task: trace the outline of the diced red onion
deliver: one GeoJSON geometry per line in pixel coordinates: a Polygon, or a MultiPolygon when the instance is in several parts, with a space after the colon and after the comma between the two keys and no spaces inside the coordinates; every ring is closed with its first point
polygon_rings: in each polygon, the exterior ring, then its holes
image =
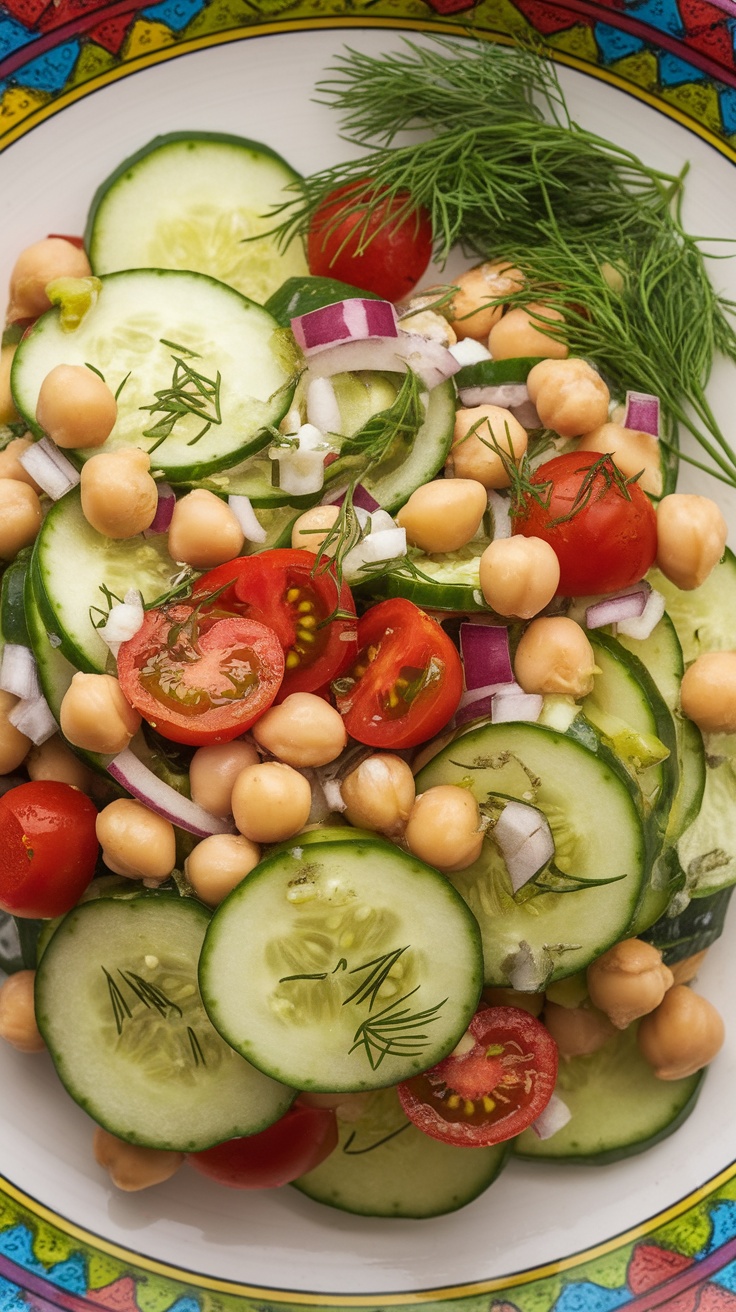
{"type": "Polygon", "coordinates": [[[202,838],[214,834],[234,832],[234,825],[229,821],[213,816],[188,798],[184,797],[168,784],[161,780],[128,748],[114,758],[107,767],[109,773],[134,797],[175,825],[202,838]]]}
{"type": "Polygon", "coordinates": [[[0,690],[14,695],[22,700],[31,701],[40,695],[36,664],[33,654],[29,648],[20,644],[6,643],[2,651],[2,660],[0,664],[0,690]]]}
{"type": "Polygon", "coordinates": [[[623,426],[636,431],[648,433],[658,438],[660,434],[660,401],[656,395],[631,391],[627,391],[623,421],[623,426]]]}
{"type": "Polygon", "coordinates": [[[528,430],[539,428],[543,426],[537,410],[534,404],[529,399],[519,404],[509,407],[513,415],[524,428],[528,430]]]}
{"type": "Polygon", "coordinates": [[[491,684],[464,693],[458,706],[453,722],[455,727],[474,719],[490,716],[492,707],[493,697],[501,685],[491,684]]]}
{"type": "Polygon", "coordinates": [[[640,616],[619,622],[616,631],[634,639],[643,640],[649,637],[656,626],[663,617],[666,604],[665,597],[657,591],[652,589],[640,616]]]}
{"type": "MultiPolygon", "coordinates": [[[[357,484],[353,492],[352,503],[355,508],[359,508],[369,513],[380,509],[379,504],[368,490],[361,484],[357,484]]],[[[325,500],[326,504],[342,505],[347,494],[347,489],[334,496],[328,496],[325,500]]]]}
{"type": "Polygon", "coordinates": [[[585,613],[585,621],[587,629],[593,629],[619,623],[642,615],[651,589],[650,585],[643,581],[634,587],[614,596],[604,598],[588,606],[585,613]]]}
{"type": "Polygon", "coordinates": [[[510,657],[508,627],[464,622],[460,627],[460,645],[465,674],[465,686],[468,691],[492,684],[499,685],[513,682],[513,674],[510,657]]]}
{"type": "Polygon", "coordinates": [[[39,486],[52,500],[57,501],[68,491],[80,482],[80,474],[72,464],[48,438],[44,437],[30,447],[19,456],[19,461],[39,486]]]}
{"type": "Polygon", "coordinates": [[[260,544],[265,542],[267,538],[267,531],[259,522],[250,500],[246,495],[229,495],[228,500],[228,505],[233,512],[242,530],[246,540],[260,544]]]}
{"type": "Polygon", "coordinates": [[[52,714],[48,704],[43,696],[38,695],[32,699],[19,701],[11,710],[8,715],[8,720],[36,746],[40,745],[52,736],[58,732],[58,725],[52,714]]]}
{"type": "Polygon", "coordinates": [[[537,808],[522,802],[512,800],[507,803],[492,830],[492,836],[502,854],[515,894],[544,867],[554,854],[554,842],[546,816],[537,808]]]}
{"type": "Polygon", "coordinates": [[[307,390],[306,404],[307,420],[324,434],[341,432],[341,414],[332,382],[328,377],[312,379],[307,390]]]}
{"type": "Polygon", "coordinates": [[[553,1093],[546,1107],[532,1123],[530,1127],[540,1140],[545,1140],[551,1137],[564,1127],[572,1119],[572,1113],[566,1103],[557,1095],[553,1093]]]}
{"type": "Polygon", "coordinates": [[[170,525],[176,502],[174,491],[168,483],[164,482],[157,483],[158,499],[157,509],[152,522],[147,531],[149,534],[166,532],[170,525]]]}
{"type": "Polygon", "coordinates": [[[309,358],[308,378],[329,377],[342,372],[361,370],[375,370],[404,373],[409,367],[429,390],[453,376],[461,367],[444,345],[418,335],[401,331],[396,338],[382,338],[342,343],[319,352],[309,358]]]}
{"type": "Polygon", "coordinates": [[[462,368],[492,358],[489,350],[481,343],[469,337],[457,341],[447,348],[462,368]]]}
{"type": "Polygon", "coordinates": [[[291,319],[291,327],[298,344],[307,355],[325,350],[339,343],[396,337],[398,333],[398,324],[396,312],[392,303],[383,300],[354,298],[324,306],[291,319]]]}
{"type": "Polygon", "coordinates": [[[504,539],[512,536],[512,525],[510,513],[510,502],[508,498],[504,498],[496,490],[488,490],[488,505],[493,517],[493,540],[504,539]]]}
{"type": "Polygon", "coordinates": [[[489,404],[509,409],[523,405],[529,401],[529,394],[526,384],[520,383],[509,383],[505,384],[465,387],[459,389],[459,397],[463,406],[473,407],[485,404],[489,404]]]}
{"type": "Polygon", "coordinates": [[[522,721],[527,722],[537,722],[541,714],[544,702],[543,697],[539,694],[531,694],[524,692],[518,685],[514,684],[500,689],[493,698],[491,710],[491,719],[494,724],[522,721]]]}
{"type": "Polygon", "coordinates": [[[106,623],[98,629],[98,633],[110,650],[116,660],[121,644],[136,635],[144,621],[144,611],[140,593],[134,589],[130,589],[125,593],[123,603],[112,607],[106,623]]]}

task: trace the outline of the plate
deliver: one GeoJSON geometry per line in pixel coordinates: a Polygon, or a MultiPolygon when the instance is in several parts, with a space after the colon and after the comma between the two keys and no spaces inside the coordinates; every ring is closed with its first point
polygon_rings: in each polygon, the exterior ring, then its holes
{"type": "MultiPolygon", "coordinates": [[[[736,1309],[736,1153],[736,1023],[728,1044],[710,1072],[697,1110],[680,1132],[642,1157],[604,1168],[547,1167],[514,1162],[487,1194],[452,1216],[419,1222],[360,1219],[320,1207],[290,1189],[256,1195],[222,1190],[185,1169],[165,1185],[132,1197],[114,1192],[91,1159],[91,1123],[61,1090],[47,1057],[23,1057],[3,1044],[0,1056],[0,1305],[15,1308],[23,1290],[33,1306],[105,1307],[126,1312],[195,1312],[200,1309],[422,1305],[471,1312],[557,1312],[674,1306],[736,1309]],[[628,1282],[634,1260],[650,1271],[647,1288],[671,1282],[641,1299],[628,1282]]],[[[285,22],[286,4],[247,6],[260,14],[175,46],[160,35],[195,10],[180,1],[146,10],[125,70],[109,64],[80,84],[63,67],[52,90],[29,81],[23,106],[12,78],[3,83],[0,167],[0,281],[5,283],[17,249],[46,232],[81,232],[92,191],[113,166],[157,133],[186,128],[227,131],[265,141],[305,173],[347,154],[329,110],[312,100],[314,81],[344,44],[374,53],[399,43],[401,26],[425,26],[425,4],[363,6],[367,18],[356,20],[354,6],[324,5],[330,16],[285,22]],[[247,22],[262,23],[245,41],[247,22]]],[[[670,117],[655,109],[650,92],[624,95],[620,79],[585,77],[581,59],[569,53],[562,80],[575,118],[673,172],[690,160],[686,222],[691,230],[727,239],[732,233],[736,180],[724,119],[716,127],[675,105],[670,117]]],[[[736,991],[736,955],[722,942],[710,954],[698,986],[727,1013],[736,991]]],[[[723,367],[713,379],[712,403],[724,424],[733,412],[733,376],[723,367]]],[[[724,261],[714,264],[715,281],[736,296],[736,269],[724,261]]],[[[715,484],[696,471],[685,471],[682,486],[714,494],[715,484]]],[[[42,47],[63,59],[71,23],[42,47]]],[[[736,492],[716,492],[736,525],[736,492]]],[[[109,23],[131,12],[119,3],[108,7],[109,23]]],[[[0,9],[0,42],[9,29],[0,9]]]]}

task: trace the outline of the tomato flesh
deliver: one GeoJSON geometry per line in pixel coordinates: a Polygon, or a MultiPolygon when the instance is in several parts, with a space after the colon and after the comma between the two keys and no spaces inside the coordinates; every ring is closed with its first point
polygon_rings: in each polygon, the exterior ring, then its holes
{"type": "Polygon", "coordinates": [[[552,1096],[557,1075],[558,1055],[556,1044],[541,1022],[519,1008],[495,1007],[478,1010],[467,1031],[475,1044],[460,1056],[452,1054],[430,1070],[399,1085],[399,1097],[404,1111],[417,1127],[433,1138],[461,1146],[489,1146],[515,1137],[541,1114],[552,1096]]]}
{"type": "Polygon", "coordinates": [[[588,452],[571,452],[548,461],[535,472],[530,481],[538,493],[528,495],[523,510],[514,517],[514,532],[529,537],[540,537],[551,545],[560,563],[558,595],[577,596],[614,593],[642,579],[655,560],[657,548],[656,516],[652,504],[637,483],[628,483],[616,468],[611,457],[588,452]]]}
{"type": "Polygon", "coordinates": [[[231,1140],[188,1156],[189,1164],[202,1174],[232,1188],[251,1189],[279,1187],[289,1183],[319,1165],[337,1147],[338,1137],[335,1110],[296,1104],[280,1120],[258,1134],[231,1140]]]}
{"type": "Polygon", "coordinates": [[[74,907],[94,876],[99,847],[95,831],[97,811],[91,800],[78,790],[67,784],[48,780],[41,780],[19,785],[0,798],[0,908],[16,916],[34,918],[50,918],[64,914],[74,907]]]}
{"type": "Polygon", "coordinates": [[[433,244],[431,223],[427,212],[421,208],[403,219],[395,217],[406,202],[406,194],[399,193],[394,199],[376,197],[368,179],[345,185],[329,193],[315,211],[307,233],[307,256],[310,272],[314,275],[333,278],[372,292],[389,301],[397,301],[410,294],[426,270],[431,259],[433,244]]]}

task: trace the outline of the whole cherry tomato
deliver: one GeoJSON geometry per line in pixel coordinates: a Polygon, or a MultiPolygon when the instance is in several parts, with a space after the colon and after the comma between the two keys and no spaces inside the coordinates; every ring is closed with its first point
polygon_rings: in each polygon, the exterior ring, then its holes
{"type": "Polygon", "coordinates": [[[67,784],[46,779],[18,785],[0,797],[0,908],[16,916],[32,918],[51,918],[64,914],[74,907],[94,875],[99,848],[96,832],[97,809],[87,795],[67,784]]]}
{"type": "Polygon", "coordinates": [[[313,213],[307,236],[307,255],[310,272],[315,275],[333,278],[372,292],[390,301],[399,301],[410,294],[428,267],[432,255],[433,239],[429,215],[421,208],[401,217],[407,198],[402,192],[393,198],[376,195],[367,179],[342,186],[329,193],[313,213]]]}

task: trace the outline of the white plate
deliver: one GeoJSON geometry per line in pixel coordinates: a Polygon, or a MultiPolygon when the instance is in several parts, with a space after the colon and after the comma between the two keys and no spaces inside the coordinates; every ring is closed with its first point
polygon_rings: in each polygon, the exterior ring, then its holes
{"type": "MultiPolygon", "coordinates": [[[[290,1190],[253,1194],[222,1190],[185,1170],[167,1184],[131,1197],[113,1191],[91,1157],[92,1125],[62,1091],[47,1057],[23,1058],[4,1045],[0,1048],[0,1169],[6,1180],[70,1223],[104,1242],[210,1281],[210,1277],[274,1301],[341,1302],[340,1295],[404,1302],[407,1295],[443,1298],[489,1290],[503,1276],[566,1259],[642,1223],[697,1189],[736,1159],[736,1026],[732,1023],[728,1044],[711,1071],[695,1114],[675,1136],[641,1157],[606,1168],[540,1167],[514,1161],[488,1193],[454,1216],[419,1222],[360,1219],[321,1207],[290,1190]]],[[[315,79],[344,43],[375,53],[400,40],[397,32],[330,30],[270,36],[213,47],[144,69],[66,107],[0,154],[0,282],[5,283],[17,250],[47,232],[81,232],[92,193],[111,168],[157,133],[178,129],[222,130],[264,140],[305,173],[345,155],[331,112],[310,100],[315,79]]],[[[649,162],[674,172],[690,159],[686,219],[691,231],[728,237],[736,204],[736,171],[723,156],[675,122],[602,82],[563,69],[562,78],[573,112],[585,125],[637,150],[649,162]]],[[[702,991],[732,1015],[729,999],[736,997],[736,954],[723,942],[712,951],[700,980],[702,991]]],[[[686,471],[682,485],[717,495],[736,524],[736,494],[686,471]]],[[[727,430],[734,406],[725,368],[714,378],[713,399],[727,430]]],[[[715,281],[736,295],[736,269],[722,261],[714,266],[715,281]]]]}

